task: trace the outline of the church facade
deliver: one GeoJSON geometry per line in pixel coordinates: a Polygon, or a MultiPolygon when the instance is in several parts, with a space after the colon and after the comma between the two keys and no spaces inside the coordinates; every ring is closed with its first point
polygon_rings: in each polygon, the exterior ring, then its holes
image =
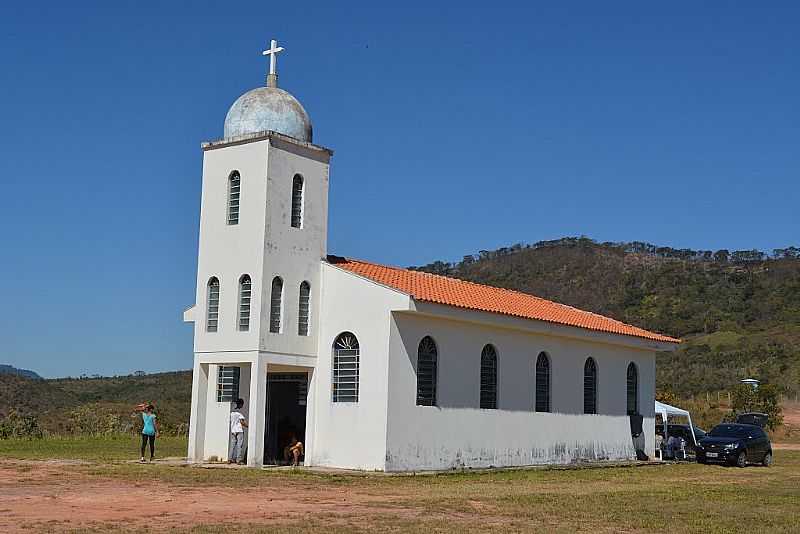
{"type": "Polygon", "coordinates": [[[329,255],[327,248],[327,209],[331,150],[313,144],[311,119],[297,100],[277,86],[274,57],[281,50],[273,40],[267,84],[242,95],[227,113],[223,139],[203,144],[203,168],[196,303],[184,313],[184,320],[194,323],[194,359],[188,458],[197,462],[228,458],[230,405],[239,397],[245,401],[247,464],[254,466],[281,462],[285,446],[293,436],[305,444],[304,465],[387,471],[517,466],[592,460],[635,458],[636,446],[652,456],[654,441],[655,352],[673,349],[678,340],[587,312],[522,293],[475,284],[441,276],[329,255]]]}

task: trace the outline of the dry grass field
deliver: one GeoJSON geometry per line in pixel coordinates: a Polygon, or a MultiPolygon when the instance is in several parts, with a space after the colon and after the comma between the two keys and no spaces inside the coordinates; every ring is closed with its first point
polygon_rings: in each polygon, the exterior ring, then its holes
{"type": "MultiPolygon", "coordinates": [[[[328,532],[534,532],[798,532],[798,504],[800,500],[800,450],[777,450],[773,467],[733,468],[687,464],[597,468],[543,469],[409,476],[390,476],[379,474],[322,473],[305,470],[219,468],[211,469],[158,463],[145,465],[129,462],[136,454],[134,441],[125,439],[0,441],[0,532],[28,531],[129,532],[328,532]]],[[[163,455],[179,454],[186,448],[183,439],[171,438],[160,443],[163,455]]]]}

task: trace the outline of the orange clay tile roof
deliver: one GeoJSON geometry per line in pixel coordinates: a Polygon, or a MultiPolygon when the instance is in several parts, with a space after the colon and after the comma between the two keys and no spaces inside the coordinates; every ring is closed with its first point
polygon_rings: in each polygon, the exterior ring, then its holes
{"type": "Polygon", "coordinates": [[[680,343],[679,339],[658,334],[603,316],[516,291],[488,286],[418,271],[380,265],[363,261],[328,255],[328,262],[343,269],[405,293],[417,300],[543,321],[615,334],[631,336],[665,343],[680,343]]]}

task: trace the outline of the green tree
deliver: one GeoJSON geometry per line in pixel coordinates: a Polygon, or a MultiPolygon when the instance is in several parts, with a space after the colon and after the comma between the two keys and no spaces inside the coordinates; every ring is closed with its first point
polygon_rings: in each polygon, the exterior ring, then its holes
{"type": "Polygon", "coordinates": [[[745,384],[739,384],[731,391],[732,407],[733,417],[737,416],[742,413],[753,412],[765,413],[769,417],[766,426],[769,430],[774,430],[782,424],[783,420],[778,388],[770,384],[762,385],[756,388],[745,384]]]}

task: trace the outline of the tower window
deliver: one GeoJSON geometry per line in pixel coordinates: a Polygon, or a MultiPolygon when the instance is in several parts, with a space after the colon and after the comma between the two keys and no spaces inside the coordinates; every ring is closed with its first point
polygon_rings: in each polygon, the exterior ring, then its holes
{"type": "Polygon", "coordinates": [[[219,366],[217,385],[217,402],[233,402],[237,400],[239,396],[240,372],[240,367],[236,366],[219,366]]]}
{"type": "Polygon", "coordinates": [[[597,414],[597,367],[594,359],[590,357],[586,361],[584,367],[584,414],[597,414]]]}
{"type": "Polygon", "coordinates": [[[293,179],[292,186],[291,220],[291,226],[295,228],[302,228],[303,204],[304,180],[300,174],[296,174],[293,179]]]}
{"type": "Polygon", "coordinates": [[[422,406],[436,406],[437,367],[438,353],[437,347],[434,341],[430,336],[426,336],[420,342],[418,347],[417,370],[417,397],[416,404],[422,406]]]}
{"type": "Polygon", "coordinates": [[[238,171],[234,171],[229,175],[228,184],[228,196],[227,225],[238,225],[239,221],[240,205],[240,193],[241,179],[238,171]]]}
{"type": "Polygon", "coordinates": [[[638,370],[636,366],[633,362],[630,362],[627,369],[626,391],[627,405],[627,414],[630,415],[638,414],[639,411],[638,406],[638,370]]]}
{"type": "Polygon", "coordinates": [[[535,386],[535,412],[551,412],[550,397],[550,360],[548,356],[544,351],[538,355],[536,363],[535,386]]]}
{"type": "Polygon", "coordinates": [[[283,290],[283,282],[281,278],[276,276],[272,281],[271,294],[270,319],[270,333],[280,333],[281,331],[282,294],[283,290]]]}
{"type": "Polygon", "coordinates": [[[359,366],[360,352],[358,340],[355,335],[349,332],[344,332],[335,339],[333,347],[333,382],[332,386],[333,402],[358,402],[359,396],[359,366]]]}
{"type": "Polygon", "coordinates": [[[299,291],[298,320],[298,335],[303,336],[308,336],[309,330],[310,302],[310,285],[307,281],[303,281],[300,286],[299,291]]]}
{"type": "Polygon", "coordinates": [[[251,288],[252,285],[250,276],[245,274],[239,279],[239,310],[238,327],[239,331],[248,331],[250,322],[251,294],[252,293],[251,288]]]}
{"type": "Polygon", "coordinates": [[[207,286],[207,307],[206,330],[208,332],[217,332],[218,328],[219,303],[220,295],[220,286],[219,281],[215,276],[209,279],[207,286]]]}
{"type": "Polygon", "coordinates": [[[496,349],[491,344],[487,344],[482,350],[481,359],[480,392],[480,408],[485,409],[497,409],[497,356],[496,349]]]}

